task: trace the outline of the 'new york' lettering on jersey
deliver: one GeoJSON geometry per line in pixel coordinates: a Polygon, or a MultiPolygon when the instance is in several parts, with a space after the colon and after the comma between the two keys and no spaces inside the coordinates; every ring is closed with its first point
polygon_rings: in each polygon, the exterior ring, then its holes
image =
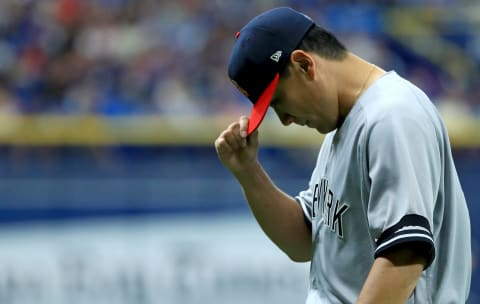
{"type": "Polygon", "coordinates": [[[341,202],[337,199],[331,189],[328,188],[328,181],[326,178],[322,178],[319,184],[315,184],[313,198],[313,207],[312,214],[314,218],[320,214],[323,218],[323,223],[330,228],[331,231],[336,233],[338,237],[342,238],[344,237],[343,220],[343,216],[349,208],[348,204],[341,202]]]}
{"type": "Polygon", "coordinates": [[[312,256],[310,270],[310,284],[306,304],[335,303],[355,303],[376,258],[383,256],[390,250],[410,246],[425,257],[427,263],[407,304],[428,303],[464,303],[469,293],[471,270],[470,227],[468,210],[455,168],[449,144],[448,133],[438,113],[426,95],[414,85],[393,72],[388,72],[366,90],[353,106],[341,127],[325,135],[307,188],[296,196],[312,233],[312,256]],[[439,243],[442,250],[435,250],[439,243]]]}

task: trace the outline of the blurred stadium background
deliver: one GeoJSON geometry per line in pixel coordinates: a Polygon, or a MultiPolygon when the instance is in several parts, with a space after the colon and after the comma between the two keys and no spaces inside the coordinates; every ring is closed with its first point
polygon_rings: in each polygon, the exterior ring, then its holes
{"type": "MultiPolygon", "coordinates": [[[[251,217],[238,186],[217,160],[213,146],[214,139],[233,118],[249,112],[250,106],[232,86],[226,76],[225,68],[235,32],[254,15],[274,6],[289,5],[305,12],[339,36],[349,49],[388,70],[393,69],[425,90],[432,98],[447,122],[458,170],[470,208],[473,227],[474,272],[470,303],[480,303],[480,284],[477,263],[480,238],[479,220],[480,142],[480,2],[464,0],[316,1],[152,0],[1,0],[0,5],[0,303],[286,303],[303,303],[307,290],[308,264],[292,263],[268,241],[251,217]]],[[[296,127],[282,128],[271,112],[260,129],[262,146],[260,157],[276,182],[291,195],[306,187],[322,136],[296,127]]]]}

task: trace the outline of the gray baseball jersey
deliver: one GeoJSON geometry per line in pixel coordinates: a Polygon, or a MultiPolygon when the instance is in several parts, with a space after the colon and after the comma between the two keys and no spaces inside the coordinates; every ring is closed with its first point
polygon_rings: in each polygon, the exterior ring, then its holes
{"type": "Polygon", "coordinates": [[[307,221],[311,223],[313,248],[307,304],[328,303],[355,303],[376,256],[381,256],[387,250],[399,245],[413,245],[427,257],[428,262],[408,303],[465,303],[469,293],[471,273],[470,221],[465,200],[452,158],[450,145],[446,129],[435,107],[421,90],[392,71],[387,73],[370,86],[354,105],[342,126],[325,137],[307,190],[300,192],[296,198],[301,205],[307,221]]]}

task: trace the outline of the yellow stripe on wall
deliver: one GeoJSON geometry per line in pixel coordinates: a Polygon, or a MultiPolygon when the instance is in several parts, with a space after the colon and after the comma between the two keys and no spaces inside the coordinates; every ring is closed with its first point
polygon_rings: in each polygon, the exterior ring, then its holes
{"type": "MultiPolygon", "coordinates": [[[[166,116],[130,116],[120,117],[51,115],[12,116],[1,115],[0,120],[0,145],[72,146],[139,145],[137,146],[167,145],[212,146],[216,138],[236,117],[228,116],[193,117],[189,116],[170,117],[166,116]]],[[[283,127],[276,118],[265,119],[260,128],[260,141],[262,145],[285,147],[319,147],[324,137],[316,131],[305,127],[295,126],[283,127]]],[[[480,118],[466,118],[458,119],[446,117],[445,121],[449,130],[452,145],[459,148],[480,147],[480,118]]]]}

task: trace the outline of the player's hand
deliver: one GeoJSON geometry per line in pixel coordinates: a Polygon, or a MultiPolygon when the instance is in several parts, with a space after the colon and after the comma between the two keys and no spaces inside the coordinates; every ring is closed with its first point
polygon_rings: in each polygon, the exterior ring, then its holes
{"type": "Polygon", "coordinates": [[[215,141],[215,145],[216,151],[220,160],[228,169],[234,173],[240,173],[256,162],[258,151],[258,132],[257,130],[247,137],[248,117],[242,116],[239,120],[229,125],[228,128],[223,131],[215,141]]]}

